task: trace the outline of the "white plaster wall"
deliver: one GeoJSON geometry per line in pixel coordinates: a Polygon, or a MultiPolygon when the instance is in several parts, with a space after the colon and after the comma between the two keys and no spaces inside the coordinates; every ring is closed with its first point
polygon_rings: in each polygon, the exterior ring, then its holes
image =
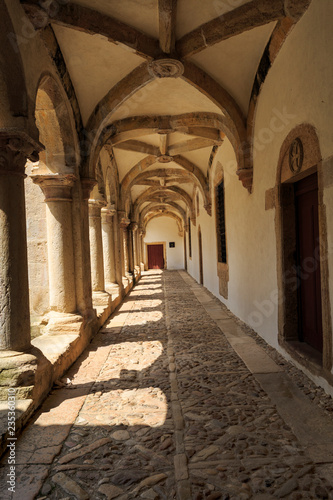
{"type": "MultiPolygon", "coordinates": [[[[253,192],[250,196],[236,176],[235,156],[228,141],[223,144],[214,162],[212,173],[212,181],[218,161],[223,165],[225,181],[225,207],[229,272],[228,299],[221,297],[218,292],[215,217],[215,206],[213,201],[211,218],[205,213],[200,199],[200,212],[195,228],[192,224],[192,260],[188,259],[188,271],[195,279],[199,280],[199,260],[197,248],[197,227],[201,226],[203,245],[204,285],[229,307],[231,311],[252,327],[273,346],[278,347],[277,338],[278,329],[276,295],[277,287],[275,209],[265,211],[265,191],[275,186],[278,161],[281,146],[288,133],[296,126],[303,123],[310,123],[317,129],[323,160],[333,155],[333,130],[331,124],[333,109],[333,65],[328,62],[333,49],[333,31],[330,26],[333,15],[333,3],[329,0],[313,0],[311,7],[289,36],[269,73],[259,97],[254,129],[255,149],[253,192]]],[[[331,304],[333,310],[333,188],[332,162],[326,160],[326,188],[324,192],[324,202],[326,206],[328,232],[331,304]]]]}
{"type": "MultiPolygon", "coordinates": [[[[144,239],[144,243],[159,243],[166,242],[166,259],[167,269],[171,270],[180,269],[184,269],[184,239],[178,235],[178,227],[176,221],[169,217],[158,217],[149,222],[146,229],[146,234],[144,239]],[[175,242],[175,248],[169,248],[169,242],[175,242]]],[[[146,260],[147,256],[145,256],[146,260]]]]}

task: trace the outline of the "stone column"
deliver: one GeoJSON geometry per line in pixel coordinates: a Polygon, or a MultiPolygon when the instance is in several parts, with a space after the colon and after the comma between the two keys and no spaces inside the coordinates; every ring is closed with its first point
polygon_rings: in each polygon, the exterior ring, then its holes
{"type": "Polygon", "coordinates": [[[101,221],[101,209],[107,204],[102,200],[90,199],[88,204],[89,206],[89,227],[90,247],[91,261],[92,283],[92,288],[93,292],[105,292],[104,264],[103,257],[103,247],[101,221]]]}
{"type": "Polygon", "coordinates": [[[75,277],[72,221],[72,200],[71,191],[76,179],[74,175],[57,174],[55,175],[41,175],[33,176],[33,182],[40,186],[45,196],[45,200],[47,207],[47,239],[49,274],[50,298],[50,310],[63,313],[72,313],[76,312],[76,300],[75,277]]]}
{"type": "Polygon", "coordinates": [[[24,171],[26,160],[29,155],[35,162],[38,158],[33,156],[33,147],[29,142],[19,138],[0,137],[0,258],[0,351],[10,351],[25,352],[31,347],[30,326],[29,295],[27,250],[26,223],[24,181],[25,176],[24,171]]]}
{"type": "Polygon", "coordinates": [[[119,292],[122,296],[124,291],[122,279],[123,275],[122,270],[122,246],[123,248],[122,241],[122,231],[119,226],[118,217],[118,213],[116,212],[113,217],[114,242],[115,256],[115,265],[116,281],[119,287],[119,292]]]}
{"type": "Polygon", "coordinates": [[[114,228],[113,217],[116,211],[115,207],[113,205],[106,207],[102,208],[101,212],[102,220],[102,231],[104,259],[104,266],[105,288],[110,289],[116,285],[115,255],[114,236],[114,228]]]}
{"type": "Polygon", "coordinates": [[[133,236],[133,232],[131,228],[131,224],[127,229],[128,258],[128,262],[129,272],[130,274],[134,274],[134,251],[133,236]]]}
{"type": "Polygon", "coordinates": [[[128,253],[128,233],[127,228],[130,223],[130,221],[126,216],[125,212],[119,212],[118,215],[119,224],[120,232],[120,241],[122,244],[122,277],[126,277],[129,272],[128,253]]]}
{"type": "Polygon", "coordinates": [[[73,224],[76,225],[76,232],[74,226],[74,246],[75,270],[77,297],[77,308],[81,315],[87,318],[93,318],[95,315],[92,302],[91,267],[90,256],[89,227],[89,215],[88,202],[92,189],[97,183],[96,179],[88,178],[81,178],[80,181],[81,188],[77,190],[73,189],[73,203],[74,213],[73,224]],[[77,195],[77,200],[74,199],[77,195]]]}
{"type": "Polygon", "coordinates": [[[137,240],[137,236],[138,224],[134,221],[132,221],[130,227],[132,239],[133,255],[133,268],[135,276],[139,274],[138,269],[138,259],[137,240]]]}
{"type": "Polygon", "coordinates": [[[140,227],[139,233],[140,239],[139,238],[140,250],[140,255],[141,253],[140,263],[141,271],[144,271],[145,269],[145,265],[144,258],[145,260],[144,245],[144,240],[145,232],[141,225],[140,227]]]}

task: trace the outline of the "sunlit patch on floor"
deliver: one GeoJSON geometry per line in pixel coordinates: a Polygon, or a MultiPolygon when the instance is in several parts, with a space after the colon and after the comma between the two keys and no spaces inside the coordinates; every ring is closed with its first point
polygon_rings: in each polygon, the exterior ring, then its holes
{"type": "Polygon", "coordinates": [[[85,404],[80,414],[82,424],[93,426],[100,425],[131,425],[129,426],[140,425],[154,427],[162,426],[166,420],[168,408],[167,399],[162,390],[156,387],[148,387],[146,388],[123,390],[119,389],[104,393],[100,395],[90,395],[87,399],[85,404]]]}

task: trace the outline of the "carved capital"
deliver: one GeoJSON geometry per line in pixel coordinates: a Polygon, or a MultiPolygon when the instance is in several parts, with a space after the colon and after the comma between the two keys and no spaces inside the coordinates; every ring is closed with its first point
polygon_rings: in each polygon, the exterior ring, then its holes
{"type": "Polygon", "coordinates": [[[93,188],[97,183],[97,182],[95,179],[91,178],[82,178],[81,181],[82,194],[83,200],[89,200],[90,196],[90,194],[93,188]]]}
{"type": "Polygon", "coordinates": [[[27,159],[31,159],[31,161],[38,161],[38,154],[42,147],[29,138],[24,136],[13,136],[6,134],[0,134],[0,174],[7,175],[9,174],[25,176],[24,170],[27,159]]]}
{"type": "Polygon", "coordinates": [[[138,230],[138,226],[139,227],[137,222],[133,221],[131,221],[129,228],[134,232],[138,230]]]}
{"type": "Polygon", "coordinates": [[[109,222],[110,222],[113,217],[116,213],[117,211],[114,204],[109,204],[101,209],[102,217],[104,217],[108,223],[109,222]]]}
{"type": "Polygon", "coordinates": [[[119,227],[122,229],[126,229],[129,225],[131,221],[127,218],[126,213],[127,212],[122,211],[118,211],[118,215],[119,227]]]}
{"type": "Polygon", "coordinates": [[[89,217],[92,218],[101,218],[101,210],[107,205],[105,201],[100,199],[89,199],[88,203],[89,211],[89,217]]]}
{"type": "Polygon", "coordinates": [[[76,177],[72,174],[58,174],[54,175],[39,175],[31,176],[34,183],[40,186],[45,196],[45,202],[63,201],[70,202],[72,201],[72,195],[71,191],[75,181],[76,181],[76,177]]]}

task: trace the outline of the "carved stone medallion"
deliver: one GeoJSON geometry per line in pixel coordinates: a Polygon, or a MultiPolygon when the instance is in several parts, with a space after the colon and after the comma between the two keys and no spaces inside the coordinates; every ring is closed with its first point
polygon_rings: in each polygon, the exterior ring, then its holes
{"type": "Polygon", "coordinates": [[[298,173],[301,169],[303,164],[304,156],[303,144],[300,138],[296,138],[292,143],[289,150],[289,164],[290,170],[294,173],[298,173]]]}
{"type": "Polygon", "coordinates": [[[153,76],[157,78],[175,78],[179,77],[183,74],[184,70],[183,64],[179,60],[166,58],[164,59],[158,59],[153,61],[149,63],[148,68],[149,73],[153,76]]]}

